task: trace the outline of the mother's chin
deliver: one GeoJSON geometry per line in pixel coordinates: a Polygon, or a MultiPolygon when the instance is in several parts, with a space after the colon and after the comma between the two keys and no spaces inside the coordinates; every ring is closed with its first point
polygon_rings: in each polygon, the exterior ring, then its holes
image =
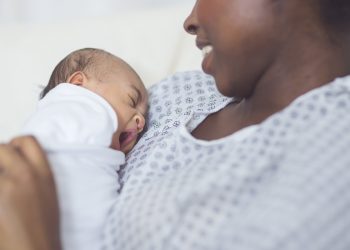
{"type": "Polygon", "coordinates": [[[255,89],[251,86],[254,84],[251,84],[247,81],[243,81],[243,80],[236,77],[237,78],[228,77],[223,74],[215,73],[217,74],[210,74],[214,77],[216,86],[218,90],[223,96],[236,98],[241,99],[247,98],[251,96],[254,90],[255,89]]]}

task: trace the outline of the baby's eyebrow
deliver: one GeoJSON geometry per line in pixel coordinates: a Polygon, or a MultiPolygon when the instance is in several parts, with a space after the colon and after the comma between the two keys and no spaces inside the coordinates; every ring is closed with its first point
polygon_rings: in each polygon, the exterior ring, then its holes
{"type": "MultiPolygon", "coordinates": [[[[133,85],[131,85],[132,89],[136,92],[137,92],[138,97],[137,98],[137,103],[141,103],[142,102],[144,97],[141,93],[141,92],[138,88],[133,85]]],[[[145,118],[147,115],[148,110],[144,111],[146,112],[142,112],[142,114],[145,118]]]]}
{"type": "Polygon", "coordinates": [[[138,99],[142,99],[142,96],[140,90],[133,85],[131,85],[131,88],[136,91],[137,95],[138,95],[138,99]]]}
{"type": "Polygon", "coordinates": [[[137,88],[133,85],[131,85],[132,89],[136,91],[138,96],[137,100],[138,98],[137,102],[141,102],[143,99],[143,97],[139,89],[137,88]]]}

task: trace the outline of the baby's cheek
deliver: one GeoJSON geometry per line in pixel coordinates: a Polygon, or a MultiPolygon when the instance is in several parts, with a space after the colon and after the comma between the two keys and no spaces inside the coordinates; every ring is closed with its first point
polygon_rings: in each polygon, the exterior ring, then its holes
{"type": "Polygon", "coordinates": [[[115,132],[112,137],[112,139],[111,143],[110,148],[120,151],[121,149],[120,150],[120,145],[119,138],[120,136],[119,132],[115,132]]]}

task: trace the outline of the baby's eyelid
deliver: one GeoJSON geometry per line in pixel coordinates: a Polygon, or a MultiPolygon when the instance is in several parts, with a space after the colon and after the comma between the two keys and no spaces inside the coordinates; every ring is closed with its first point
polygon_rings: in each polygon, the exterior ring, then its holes
{"type": "Polygon", "coordinates": [[[137,102],[136,102],[134,97],[132,95],[128,95],[131,102],[131,104],[134,108],[135,107],[137,106],[137,102]]]}
{"type": "Polygon", "coordinates": [[[136,107],[137,106],[137,102],[133,99],[135,98],[131,98],[133,107],[136,107]]]}
{"type": "Polygon", "coordinates": [[[135,104],[135,108],[141,101],[141,96],[138,94],[136,98],[136,102],[133,98],[133,100],[135,104]]]}

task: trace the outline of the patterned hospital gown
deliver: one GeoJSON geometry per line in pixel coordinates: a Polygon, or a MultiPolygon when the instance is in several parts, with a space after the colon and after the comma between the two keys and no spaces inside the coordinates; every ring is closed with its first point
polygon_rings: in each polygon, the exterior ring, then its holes
{"type": "Polygon", "coordinates": [[[119,197],[109,215],[103,235],[103,249],[114,250],[236,250],[350,250],[350,77],[342,78],[299,97],[284,110],[273,115],[260,124],[243,129],[227,137],[209,142],[193,138],[190,132],[210,114],[221,109],[233,100],[219,95],[212,78],[200,72],[184,72],[170,77],[150,89],[150,114],[147,131],[128,157],[128,161],[121,174],[122,187],[119,197]]]}

